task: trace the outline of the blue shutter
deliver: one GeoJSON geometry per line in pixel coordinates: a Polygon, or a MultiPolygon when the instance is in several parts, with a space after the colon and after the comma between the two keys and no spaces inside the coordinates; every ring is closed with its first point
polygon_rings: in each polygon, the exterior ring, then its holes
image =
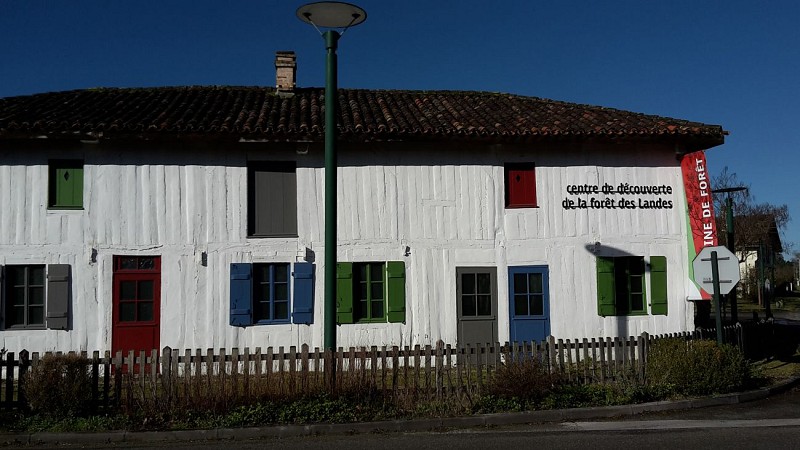
{"type": "Polygon", "coordinates": [[[246,263],[232,263],[230,269],[230,325],[243,327],[252,325],[252,264],[246,263]]]}
{"type": "Polygon", "coordinates": [[[312,324],[314,316],[313,305],[314,271],[314,265],[309,262],[296,262],[294,265],[293,278],[294,276],[293,295],[293,322],[297,324],[312,324]]]}

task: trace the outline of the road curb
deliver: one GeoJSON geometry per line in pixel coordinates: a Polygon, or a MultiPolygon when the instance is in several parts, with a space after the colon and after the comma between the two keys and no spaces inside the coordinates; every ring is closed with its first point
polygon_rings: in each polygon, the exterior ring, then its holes
{"type": "Polygon", "coordinates": [[[29,433],[0,433],[0,444],[6,445],[49,444],[98,444],[126,442],[188,441],[211,440],[242,440],[264,438],[282,438],[302,436],[358,434],[382,432],[415,432],[465,428],[502,426],[535,423],[554,423],[631,416],[649,412],[684,410],[755,401],[786,391],[800,384],[800,375],[767,388],[712,397],[673,401],[662,401],[628,405],[487,414],[463,417],[382,421],[342,424],[283,425],[245,428],[225,428],[206,430],[187,430],[132,432],[122,431],[91,433],[53,433],[49,432],[29,433]]]}

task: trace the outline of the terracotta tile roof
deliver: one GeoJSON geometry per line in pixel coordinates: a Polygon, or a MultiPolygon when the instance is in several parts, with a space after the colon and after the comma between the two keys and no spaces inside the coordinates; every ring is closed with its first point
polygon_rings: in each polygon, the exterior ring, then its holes
{"type": "MultiPolygon", "coordinates": [[[[106,88],[49,93],[0,99],[0,138],[23,138],[36,135],[61,136],[97,135],[106,138],[146,137],[150,138],[225,137],[272,140],[322,140],[324,124],[324,90],[320,88],[296,89],[293,95],[278,95],[273,87],[204,87],[106,88]]],[[[341,89],[339,95],[341,140],[363,141],[399,139],[463,139],[502,142],[521,142],[537,140],[597,138],[663,140],[679,141],[688,149],[708,148],[723,143],[725,133],[720,126],[593,106],[499,93],[448,91],[408,91],[341,89]]]]}

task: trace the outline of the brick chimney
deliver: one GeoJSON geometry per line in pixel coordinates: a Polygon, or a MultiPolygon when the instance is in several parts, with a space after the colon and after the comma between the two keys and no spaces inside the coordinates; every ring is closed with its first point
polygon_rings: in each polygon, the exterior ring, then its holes
{"type": "Polygon", "coordinates": [[[293,92],[296,85],[296,56],[294,51],[277,51],[276,54],[275,64],[276,70],[276,87],[278,92],[293,92]]]}

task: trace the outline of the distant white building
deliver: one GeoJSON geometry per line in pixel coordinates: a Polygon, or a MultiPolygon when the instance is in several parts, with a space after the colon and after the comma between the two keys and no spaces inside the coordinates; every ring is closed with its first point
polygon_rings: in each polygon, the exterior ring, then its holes
{"type": "MultiPolygon", "coordinates": [[[[693,328],[692,285],[689,279],[687,203],[680,163],[682,155],[723,143],[722,127],[604,108],[503,94],[477,92],[342,90],[339,95],[340,159],[338,198],[338,342],[341,346],[484,342],[541,339],[548,335],[565,338],[674,332],[693,328]]],[[[323,90],[315,89],[279,90],[259,87],[178,87],[82,90],[0,99],[0,264],[3,268],[0,345],[12,351],[251,347],[301,345],[322,346],[323,300],[323,90]]]]}

